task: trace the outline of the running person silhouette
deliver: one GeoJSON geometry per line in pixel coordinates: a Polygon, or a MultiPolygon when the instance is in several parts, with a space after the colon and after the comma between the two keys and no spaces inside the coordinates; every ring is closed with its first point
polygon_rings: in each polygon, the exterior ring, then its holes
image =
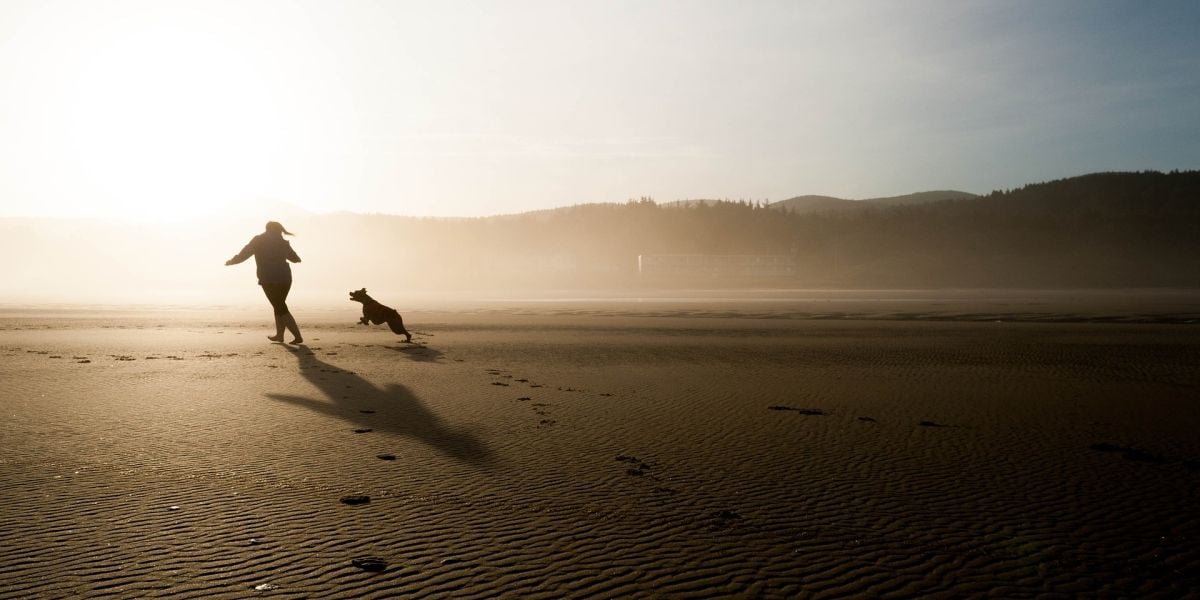
{"type": "Polygon", "coordinates": [[[274,310],[276,334],[267,338],[275,342],[282,342],[285,328],[293,334],[294,338],[290,344],[301,344],[303,340],[296,322],[285,303],[292,284],[292,275],[288,261],[300,264],[301,260],[282,235],[292,235],[279,222],[270,221],[266,223],[264,233],[255,236],[240,252],[225,263],[226,266],[238,264],[246,260],[251,256],[255,258],[258,281],[274,310]]]}

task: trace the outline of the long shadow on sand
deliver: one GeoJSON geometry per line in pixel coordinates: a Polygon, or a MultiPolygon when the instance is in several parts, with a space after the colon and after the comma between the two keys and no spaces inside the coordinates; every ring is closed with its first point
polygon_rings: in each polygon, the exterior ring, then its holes
{"type": "Polygon", "coordinates": [[[384,346],[387,348],[402,354],[411,360],[421,362],[440,362],[444,355],[442,351],[423,345],[411,344],[413,345],[393,346],[384,346]]]}
{"type": "Polygon", "coordinates": [[[381,389],[356,374],[320,360],[309,349],[280,345],[296,356],[299,372],[327,397],[328,401],[282,394],[264,394],[268,397],[299,406],[352,423],[360,428],[389,432],[414,438],[457,460],[488,467],[494,461],[491,452],[485,443],[469,431],[448,426],[426,408],[422,401],[403,385],[391,384],[381,389]]]}

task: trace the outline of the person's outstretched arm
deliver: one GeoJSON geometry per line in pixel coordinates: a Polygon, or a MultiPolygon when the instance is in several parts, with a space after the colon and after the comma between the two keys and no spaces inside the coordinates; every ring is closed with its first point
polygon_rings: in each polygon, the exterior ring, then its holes
{"type": "Polygon", "coordinates": [[[246,260],[254,254],[253,244],[253,240],[245,246],[239,253],[224,263],[227,266],[238,264],[246,260]]]}
{"type": "Polygon", "coordinates": [[[287,245],[288,252],[287,259],[291,262],[296,263],[300,263],[301,261],[300,257],[296,253],[291,247],[289,242],[287,245]]]}

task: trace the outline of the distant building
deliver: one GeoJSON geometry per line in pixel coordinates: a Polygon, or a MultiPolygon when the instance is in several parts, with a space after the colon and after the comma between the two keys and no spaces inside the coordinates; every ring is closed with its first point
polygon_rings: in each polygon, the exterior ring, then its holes
{"type": "Polygon", "coordinates": [[[658,255],[638,255],[638,271],[640,276],[659,276],[668,278],[705,276],[715,278],[762,278],[785,277],[794,275],[796,270],[794,257],[787,255],[757,255],[662,254],[658,255]]]}

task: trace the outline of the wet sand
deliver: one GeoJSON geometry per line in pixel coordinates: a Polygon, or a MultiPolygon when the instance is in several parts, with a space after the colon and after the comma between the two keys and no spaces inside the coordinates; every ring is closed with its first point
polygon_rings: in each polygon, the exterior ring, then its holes
{"type": "Polygon", "coordinates": [[[1077,597],[1183,597],[1200,594],[1200,337],[1194,304],[1172,301],[1170,310],[1059,304],[1050,309],[931,305],[796,307],[730,302],[583,303],[561,300],[553,304],[515,303],[478,310],[404,312],[416,344],[403,344],[383,326],[356,326],[356,307],[298,313],[308,344],[298,348],[266,342],[266,321],[258,311],[0,310],[0,363],[0,597],[548,597],[1077,597]]]}

